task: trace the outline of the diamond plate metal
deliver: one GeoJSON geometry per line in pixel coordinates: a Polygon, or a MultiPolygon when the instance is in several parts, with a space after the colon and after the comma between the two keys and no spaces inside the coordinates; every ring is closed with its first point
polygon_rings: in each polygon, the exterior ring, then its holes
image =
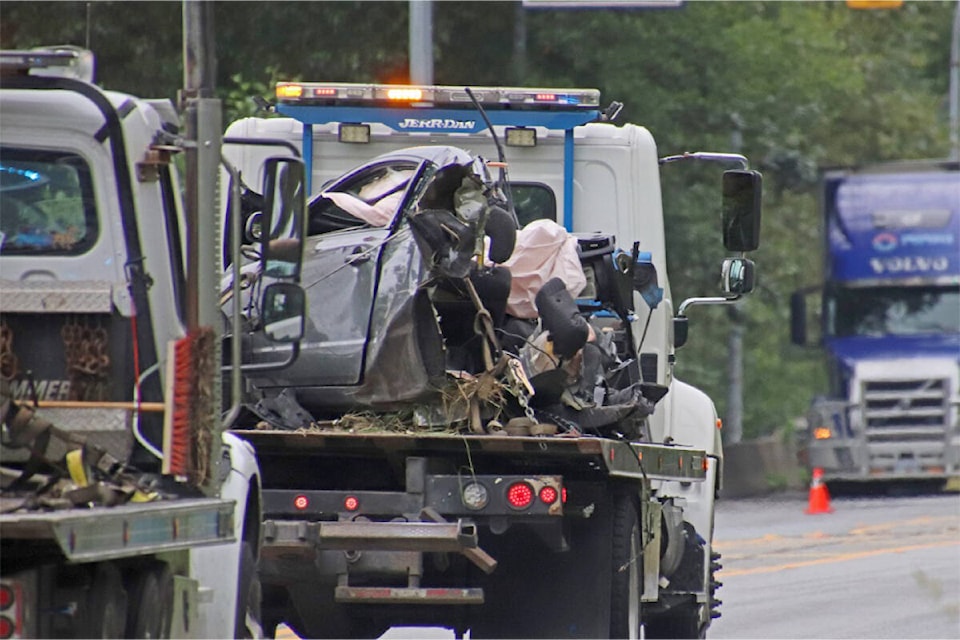
{"type": "MultiPolygon", "coordinates": [[[[41,408],[37,414],[60,429],[71,432],[106,451],[116,458],[122,460],[128,459],[132,449],[133,437],[129,427],[131,423],[131,412],[126,410],[110,409],[63,409],[41,408]]],[[[60,460],[74,445],[64,442],[57,438],[52,437],[46,451],[46,457],[51,460],[60,460]]],[[[0,446],[0,455],[4,462],[24,462],[31,456],[28,448],[14,449],[0,446]]]]}
{"type": "Polygon", "coordinates": [[[3,279],[0,282],[0,297],[4,313],[109,313],[112,309],[112,283],[105,281],[15,281],[3,279]]]}

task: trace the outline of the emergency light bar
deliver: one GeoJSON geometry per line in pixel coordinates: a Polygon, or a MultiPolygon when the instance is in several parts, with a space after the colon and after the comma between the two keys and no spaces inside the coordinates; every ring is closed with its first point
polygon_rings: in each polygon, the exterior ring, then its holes
{"type": "Polygon", "coordinates": [[[93,83],[95,62],[94,54],[89,50],[70,45],[57,45],[59,46],[42,47],[30,50],[0,50],[0,69],[4,75],[11,74],[26,74],[40,76],[69,77],[93,83]]]}
{"type": "MultiPolygon", "coordinates": [[[[276,85],[276,98],[281,104],[298,105],[373,106],[420,106],[473,107],[470,97],[462,87],[335,83],[313,83],[281,82],[276,85]]],[[[486,109],[518,109],[541,108],[578,110],[597,109],[599,105],[600,91],[595,89],[566,89],[491,87],[470,87],[478,102],[486,109]]]]}

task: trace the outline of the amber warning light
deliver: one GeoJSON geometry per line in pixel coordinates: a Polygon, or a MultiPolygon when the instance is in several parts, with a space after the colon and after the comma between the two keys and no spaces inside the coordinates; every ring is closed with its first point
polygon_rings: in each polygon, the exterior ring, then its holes
{"type": "MultiPolygon", "coordinates": [[[[419,86],[374,84],[295,82],[279,82],[276,86],[276,98],[282,103],[309,103],[314,100],[333,105],[452,106],[459,108],[470,107],[472,101],[463,86],[423,85],[419,86]]],[[[570,110],[598,108],[600,96],[598,89],[561,89],[506,87],[471,87],[474,98],[486,108],[516,108],[531,107],[570,110]]]]}
{"type": "Polygon", "coordinates": [[[394,88],[387,91],[387,95],[388,99],[398,101],[418,101],[423,99],[423,94],[422,90],[414,88],[394,88]]]}

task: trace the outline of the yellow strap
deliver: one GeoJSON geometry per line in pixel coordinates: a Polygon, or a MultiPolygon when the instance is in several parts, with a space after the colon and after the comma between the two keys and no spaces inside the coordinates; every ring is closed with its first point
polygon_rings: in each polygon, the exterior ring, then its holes
{"type": "Polygon", "coordinates": [[[152,492],[146,493],[138,489],[133,494],[129,501],[137,503],[150,502],[156,500],[160,495],[156,492],[152,492]]]}
{"type": "Polygon", "coordinates": [[[75,485],[79,487],[85,487],[89,484],[83,459],[83,453],[81,449],[75,449],[67,452],[65,459],[70,476],[75,485]]]}

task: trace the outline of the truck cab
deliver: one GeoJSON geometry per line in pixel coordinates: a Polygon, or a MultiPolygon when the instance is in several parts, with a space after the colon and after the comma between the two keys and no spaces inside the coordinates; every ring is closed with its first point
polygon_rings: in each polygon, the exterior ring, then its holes
{"type": "MultiPolygon", "coordinates": [[[[93,83],[94,54],[72,46],[2,52],[0,101],[0,272],[3,447],[2,577],[5,625],[18,637],[210,637],[247,633],[248,599],[238,596],[259,550],[259,468],[250,448],[214,425],[204,452],[191,451],[194,422],[172,414],[184,384],[205,378],[173,348],[187,338],[186,221],[174,155],[184,148],[179,114],[170,100],[148,100],[102,89],[93,83]]],[[[221,373],[215,368],[208,379],[211,384],[221,373]]]]}
{"type": "Polygon", "coordinates": [[[828,363],[829,393],[812,403],[806,440],[810,467],[822,469],[824,480],[835,482],[941,482],[960,473],[960,419],[958,415],[960,331],[960,179],[957,162],[915,161],[830,170],[823,174],[824,255],[825,269],[823,285],[793,295],[793,341],[806,344],[806,294],[821,290],[822,343],[828,363]]]}

